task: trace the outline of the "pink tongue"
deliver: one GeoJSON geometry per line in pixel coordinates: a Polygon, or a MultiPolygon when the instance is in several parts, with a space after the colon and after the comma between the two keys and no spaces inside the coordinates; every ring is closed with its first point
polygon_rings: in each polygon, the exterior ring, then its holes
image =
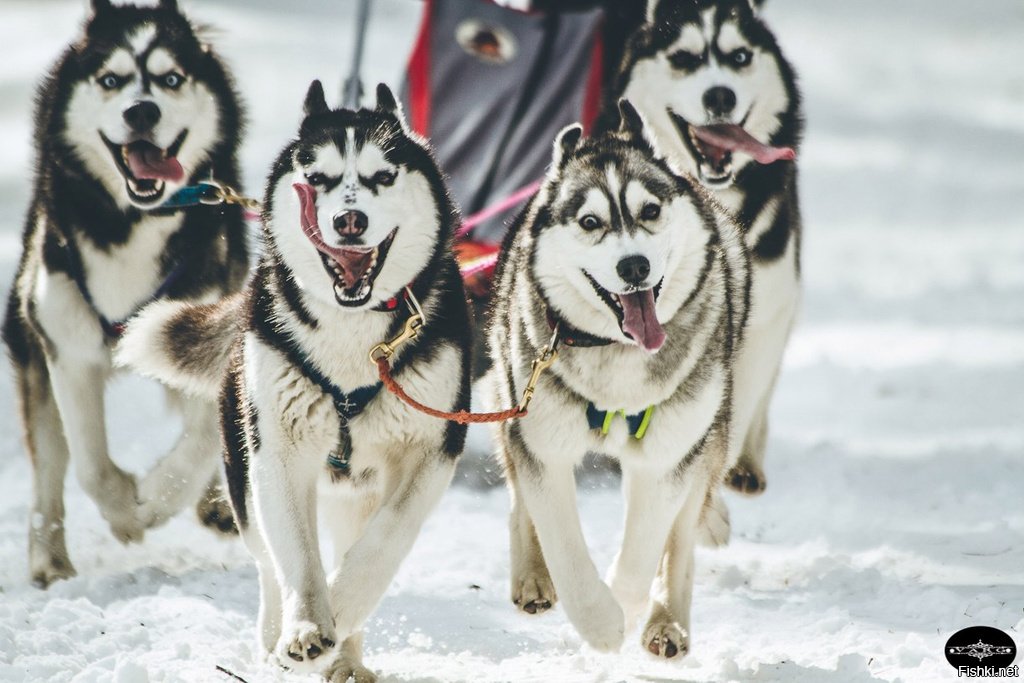
{"type": "Polygon", "coordinates": [[[164,157],[162,152],[156,146],[136,144],[129,147],[127,154],[128,165],[133,175],[138,179],[162,179],[174,181],[178,181],[185,175],[182,167],[175,157],[164,157]]]}
{"type": "Polygon", "coordinates": [[[294,183],[293,188],[296,192],[300,201],[300,224],[304,233],[318,250],[334,259],[342,269],[342,277],[346,288],[350,289],[356,285],[370,267],[372,256],[372,250],[361,250],[332,248],[324,242],[317,223],[316,206],[316,190],[311,185],[300,183],[294,183]]]}
{"type": "Polygon", "coordinates": [[[791,147],[775,147],[763,144],[751,136],[740,126],[733,124],[714,124],[706,126],[692,126],[692,130],[698,139],[711,146],[730,151],[740,151],[749,155],[762,164],[769,164],[781,160],[795,160],[797,154],[791,147]]]}
{"type": "Polygon", "coordinates": [[[664,330],[657,319],[655,311],[655,302],[653,288],[639,292],[619,295],[619,299],[622,307],[624,316],[622,328],[636,343],[646,350],[654,352],[660,349],[664,342],[666,337],[664,330]]]}

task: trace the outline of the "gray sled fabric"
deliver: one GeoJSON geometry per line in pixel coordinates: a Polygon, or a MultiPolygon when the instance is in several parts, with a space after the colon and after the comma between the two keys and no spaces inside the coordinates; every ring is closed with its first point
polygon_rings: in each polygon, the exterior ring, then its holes
{"type": "MultiPolygon", "coordinates": [[[[419,41],[427,40],[427,68],[429,111],[425,130],[417,130],[430,138],[443,170],[449,175],[451,189],[465,217],[506,198],[542,176],[551,155],[551,144],[561,127],[582,119],[603,13],[598,9],[568,13],[524,13],[507,9],[484,0],[428,0],[419,41]],[[462,46],[456,36],[476,28],[498,35],[507,61],[487,59],[462,46]]],[[[521,206],[517,206],[481,224],[473,233],[474,240],[500,242],[507,226],[521,206]]],[[[404,104],[414,126],[424,118],[410,92],[410,79],[402,89],[404,104]]],[[[417,68],[415,52],[409,70],[417,68]]]]}

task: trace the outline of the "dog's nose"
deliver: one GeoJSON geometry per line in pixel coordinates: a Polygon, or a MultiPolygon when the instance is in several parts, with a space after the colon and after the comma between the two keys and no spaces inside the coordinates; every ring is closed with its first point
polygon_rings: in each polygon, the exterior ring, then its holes
{"type": "Polygon", "coordinates": [[[650,273],[650,264],[647,258],[641,255],[635,255],[626,257],[619,261],[616,267],[617,272],[624,282],[630,285],[639,285],[644,282],[650,273]]]}
{"type": "Polygon", "coordinates": [[[127,107],[123,112],[123,117],[125,121],[132,130],[136,132],[144,132],[150,130],[159,122],[161,115],[160,109],[154,102],[148,101],[138,101],[127,107]]]}
{"type": "Polygon", "coordinates": [[[368,217],[364,212],[356,210],[349,210],[334,216],[333,222],[334,228],[339,235],[350,238],[360,236],[367,230],[368,224],[368,217]]]}
{"type": "Polygon", "coordinates": [[[714,115],[726,115],[732,112],[736,106],[737,101],[734,91],[729,88],[721,86],[716,86],[706,91],[703,96],[703,102],[704,106],[708,112],[714,115]]]}

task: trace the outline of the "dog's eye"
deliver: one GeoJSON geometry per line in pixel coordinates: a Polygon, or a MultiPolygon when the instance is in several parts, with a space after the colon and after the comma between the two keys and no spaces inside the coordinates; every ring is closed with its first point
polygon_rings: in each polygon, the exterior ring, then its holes
{"type": "Polygon", "coordinates": [[[659,205],[652,203],[647,203],[642,208],[640,214],[641,220],[648,221],[656,220],[660,216],[661,208],[659,205]]]}
{"type": "Polygon", "coordinates": [[[122,85],[123,79],[112,73],[106,73],[98,78],[99,85],[105,90],[114,90],[122,85]]]}
{"type": "Polygon", "coordinates": [[[689,71],[695,70],[705,61],[707,52],[706,50],[702,53],[698,54],[682,50],[678,50],[667,57],[673,68],[680,70],[689,71]]]}
{"type": "Polygon", "coordinates": [[[587,214],[580,218],[578,222],[581,228],[587,231],[596,230],[602,226],[602,221],[597,217],[591,214],[587,214]]]}
{"type": "Polygon", "coordinates": [[[735,50],[728,55],[728,58],[732,65],[738,67],[743,67],[749,65],[752,59],[752,52],[748,49],[744,48],[740,48],[735,50]]]}
{"type": "Polygon", "coordinates": [[[181,87],[185,80],[184,76],[181,74],[173,71],[158,77],[158,79],[162,86],[171,90],[176,90],[181,87]]]}
{"type": "Polygon", "coordinates": [[[315,186],[318,185],[326,185],[327,181],[327,178],[325,174],[317,172],[313,173],[304,175],[309,183],[310,184],[315,186]]]}
{"type": "Polygon", "coordinates": [[[375,185],[386,186],[392,186],[396,179],[396,173],[389,171],[377,171],[371,179],[371,183],[375,185]]]}

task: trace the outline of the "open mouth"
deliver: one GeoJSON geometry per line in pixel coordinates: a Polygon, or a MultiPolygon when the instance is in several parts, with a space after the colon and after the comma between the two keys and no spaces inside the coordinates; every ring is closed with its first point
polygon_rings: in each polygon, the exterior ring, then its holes
{"type": "Polygon", "coordinates": [[[718,122],[700,126],[691,124],[669,108],[668,113],[680,136],[697,162],[700,178],[706,184],[714,188],[726,187],[734,182],[733,152],[741,152],[750,156],[758,163],[767,165],[780,160],[794,160],[796,156],[795,150],[789,147],[777,147],[762,143],[749,134],[743,127],[746,121],[747,116],[738,124],[718,122]]]}
{"type": "Polygon", "coordinates": [[[366,304],[370,298],[375,281],[382,269],[398,230],[397,226],[376,246],[333,247],[326,244],[317,222],[315,201],[317,192],[312,186],[296,182],[293,186],[299,196],[301,208],[300,221],[303,232],[318,251],[325,270],[333,279],[333,290],[338,304],[348,307],[357,307],[366,304]]]}
{"type": "Polygon", "coordinates": [[[614,293],[604,288],[588,273],[584,269],[583,273],[595,291],[616,316],[621,330],[639,346],[652,353],[658,351],[664,343],[666,334],[656,315],[656,303],[661,291],[663,280],[659,282],[652,288],[621,293],[614,293]]]}
{"type": "Polygon", "coordinates": [[[126,188],[130,199],[137,203],[151,205],[162,197],[167,181],[180,181],[184,176],[184,170],[176,157],[188,133],[187,129],[181,132],[169,148],[163,149],[149,141],[140,139],[121,145],[112,142],[100,133],[101,138],[108,148],[117,166],[125,180],[126,188]]]}

